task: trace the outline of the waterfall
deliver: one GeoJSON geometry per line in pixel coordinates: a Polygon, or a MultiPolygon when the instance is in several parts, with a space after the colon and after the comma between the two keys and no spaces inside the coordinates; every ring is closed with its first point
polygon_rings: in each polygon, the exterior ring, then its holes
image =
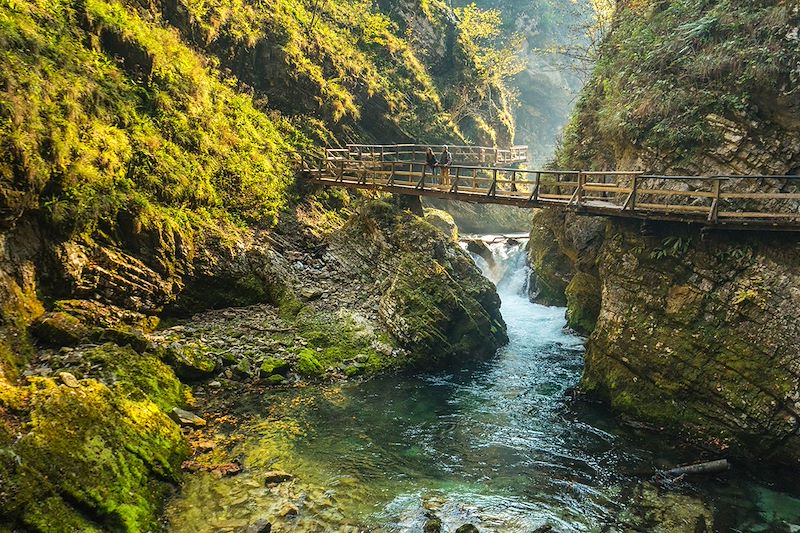
{"type": "Polygon", "coordinates": [[[496,285],[499,294],[506,295],[522,296],[526,294],[527,287],[530,271],[527,261],[527,235],[505,237],[488,235],[463,239],[460,244],[471,256],[484,275],[496,285]]]}

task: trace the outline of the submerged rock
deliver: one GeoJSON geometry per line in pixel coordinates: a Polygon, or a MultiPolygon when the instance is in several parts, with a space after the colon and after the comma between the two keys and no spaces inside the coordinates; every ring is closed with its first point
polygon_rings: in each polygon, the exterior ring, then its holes
{"type": "Polygon", "coordinates": [[[456,533],[479,533],[479,529],[475,526],[471,524],[465,524],[456,529],[456,533]]]}
{"type": "Polygon", "coordinates": [[[279,484],[293,479],[295,477],[293,475],[283,471],[277,470],[267,472],[264,476],[264,480],[265,484],[270,485],[275,484],[279,484]]]}
{"type": "Polygon", "coordinates": [[[441,519],[435,516],[431,516],[427,518],[423,527],[423,533],[441,533],[442,529],[442,523],[441,519]]]}

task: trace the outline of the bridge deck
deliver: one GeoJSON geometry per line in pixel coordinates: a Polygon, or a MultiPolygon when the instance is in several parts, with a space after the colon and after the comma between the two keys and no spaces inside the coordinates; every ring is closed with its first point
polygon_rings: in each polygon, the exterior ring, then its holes
{"type": "Polygon", "coordinates": [[[800,176],[658,176],[635,172],[604,172],[514,169],[507,165],[457,165],[449,168],[449,176],[434,175],[423,161],[394,159],[383,154],[383,159],[372,151],[356,155],[335,151],[325,155],[314,168],[306,166],[304,173],[314,182],[324,186],[375,190],[384,192],[531,208],[553,207],[586,214],[641,219],[674,221],[740,229],[800,230],[800,176]]]}

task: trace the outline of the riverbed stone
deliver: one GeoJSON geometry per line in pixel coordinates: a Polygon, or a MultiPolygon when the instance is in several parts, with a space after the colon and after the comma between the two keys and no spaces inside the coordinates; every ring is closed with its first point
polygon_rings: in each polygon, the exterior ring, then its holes
{"type": "Polygon", "coordinates": [[[465,524],[456,529],[456,533],[480,533],[478,528],[475,526],[471,524],[465,524]]]}
{"type": "Polygon", "coordinates": [[[56,347],[69,346],[73,346],[78,344],[89,336],[90,330],[77,318],[64,312],[57,311],[46,313],[39,318],[32,326],[32,332],[38,340],[48,345],[56,347]]]}
{"type": "Polygon", "coordinates": [[[68,372],[60,372],[59,376],[63,384],[71,388],[79,388],[80,384],[74,375],[68,372]]]}
{"type": "Polygon", "coordinates": [[[283,471],[279,470],[273,470],[275,471],[270,471],[264,474],[264,480],[265,484],[269,485],[278,484],[291,480],[295,477],[293,475],[283,471]]]}
{"type": "Polygon", "coordinates": [[[188,427],[202,427],[206,425],[206,420],[191,412],[177,407],[175,407],[170,412],[170,418],[181,426],[188,427]]]}
{"type": "Polygon", "coordinates": [[[289,362],[283,359],[272,357],[267,357],[262,362],[259,369],[261,376],[268,377],[277,374],[284,374],[289,371],[290,366],[289,362]]]}

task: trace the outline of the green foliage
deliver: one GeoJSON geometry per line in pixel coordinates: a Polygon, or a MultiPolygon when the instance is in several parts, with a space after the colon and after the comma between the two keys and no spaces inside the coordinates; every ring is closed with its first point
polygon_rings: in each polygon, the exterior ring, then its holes
{"type": "Polygon", "coordinates": [[[711,119],[715,115],[742,122],[748,117],[763,118],[765,111],[778,108],[777,101],[797,99],[800,85],[800,72],[796,67],[800,59],[800,40],[796,35],[800,14],[792,2],[773,0],[759,2],[691,0],[668,2],[647,0],[628,4],[618,12],[613,30],[605,40],[595,72],[577,105],[577,111],[564,134],[558,162],[565,166],[611,166],[625,148],[634,145],[667,155],[671,161],[682,162],[723,142],[722,135],[711,119]]]}
{"type": "Polygon", "coordinates": [[[172,32],[143,18],[136,8],[111,0],[64,1],[52,5],[26,0],[0,4],[0,101],[0,210],[12,217],[27,209],[44,209],[53,222],[76,232],[114,226],[116,213],[123,208],[140,217],[169,217],[169,209],[192,209],[202,217],[212,212],[226,211],[245,220],[273,220],[285,201],[285,191],[290,175],[289,140],[299,138],[288,121],[257,111],[251,98],[238,93],[227,79],[172,32]]]}
{"type": "Polygon", "coordinates": [[[688,251],[692,241],[691,237],[669,236],[663,240],[660,247],[653,249],[650,253],[650,259],[659,260],[666,258],[678,258],[684,256],[688,251]]]}

